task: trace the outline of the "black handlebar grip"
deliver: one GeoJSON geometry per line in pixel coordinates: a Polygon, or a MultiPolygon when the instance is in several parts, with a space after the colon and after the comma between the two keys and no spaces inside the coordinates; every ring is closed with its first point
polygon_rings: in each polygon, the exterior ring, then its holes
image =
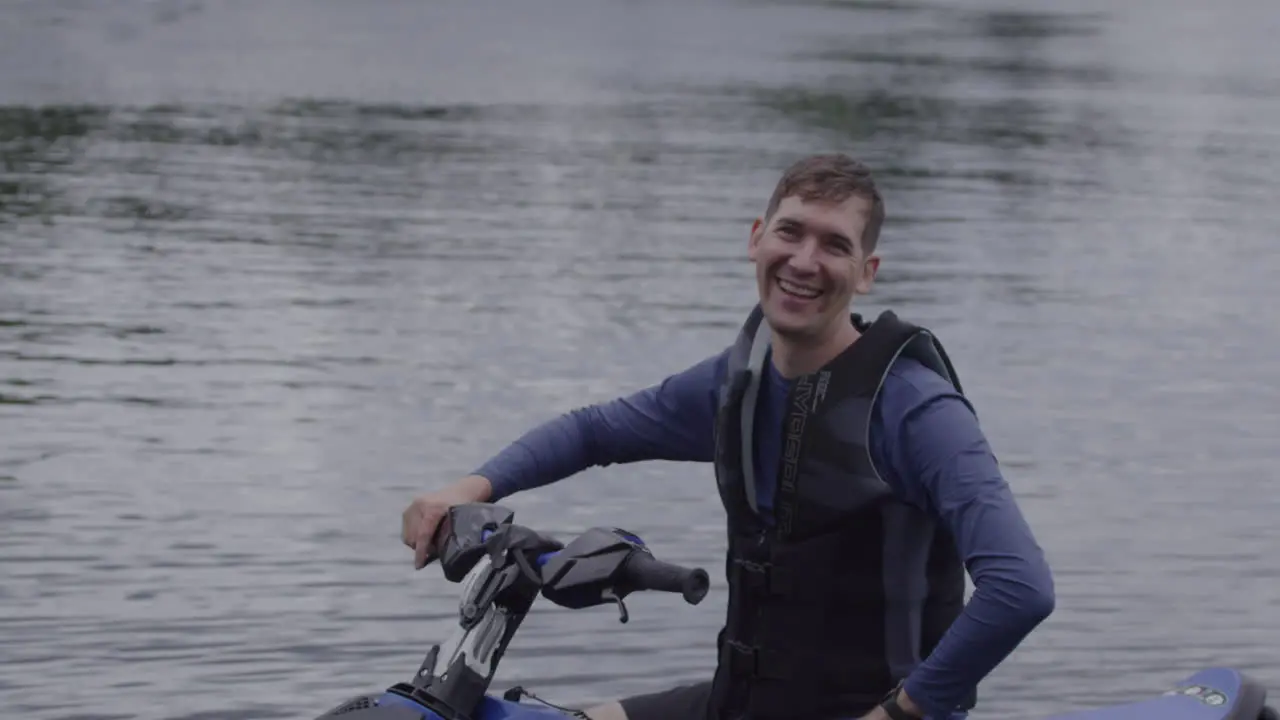
{"type": "Polygon", "coordinates": [[[709,576],[702,568],[688,568],[658,560],[646,552],[635,551],[624,567],[624,577],[637,590],[653,590],[680,593],[687,603],[695,605],[700,603],[709,590],[709,576]]]}

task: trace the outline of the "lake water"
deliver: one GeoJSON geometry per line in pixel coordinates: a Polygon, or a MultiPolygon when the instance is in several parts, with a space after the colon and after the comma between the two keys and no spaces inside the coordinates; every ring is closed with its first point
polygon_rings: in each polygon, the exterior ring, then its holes
{"type": "MultiPolygon", "coordinates": [[[[942,336],[1056,575],[1058,611],[983,684],[981,718],[1026,718],[1158,692],[1203,664],[1235,664],[1280,690],[1280,496],[1275,490],[1280,424],[1280,51],[1280,14],[1271,0],[731,2],[727,0],[395,1],[7,0],[0,15],[0,639],[0,702],[14,718],[303,718],[412,675],[429,644],[450,632],[457,604],[436,566],[417,574],[399,536],[400,512],[415,494],[455,479],[542,419],[655,382],[728,344],[755,298],[745,240],[782,167],[806,151],[844,150],[871,162],[888,197],[882,273],[862,312],[892,308],[942,336]]],[[[521,521],[560,535],[605,523],[639,531],[663,558],[708,567],[714,591],[698,608],[666,596],[634,596],[627,626],[608,608],[576,613],[539,604],[501,667],[497,688],[519,683],[561,703],[592,702],[708,674],[723,603],[723,521],[709,467],[654,463],[599,469],[508,501],[521,521]]]]}

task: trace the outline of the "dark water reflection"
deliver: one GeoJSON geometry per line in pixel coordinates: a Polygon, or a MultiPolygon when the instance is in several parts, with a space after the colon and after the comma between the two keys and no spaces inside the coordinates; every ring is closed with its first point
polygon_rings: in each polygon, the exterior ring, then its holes
{"type": "MultiPolygon", "coordinates": [[[[0,22],[0,276],[0,694],[10,711],[34,717],[308,717],[351,692],[403,679],[451,624],[453,589],[431,572],[415,574],[397,538],[400,509],[415,492],[456,476],[547,415],[653,382],[726,344],[753,298],[745,236],[782,166],[802,152],[843,148],[873,163],[889,197],[883,274],[864,312],[891,306],[941,333],[1058,576],[1058,613],[984,685],[984,717],[1025,717],[1154,691],[1203,663],[1233,663],[1277,684],[1272,471],[1280,409],[1275,288],[1280,94],[1269,4],[908,2],[692,3],[406,4],[131,2],[106,6],[54,0],[8,3],[0,22]]],[[[611,613],[541,609],[525,626],[500,679],[570,703],[638,691],[708,671],[724,588],[718,581],[707,604],[692,609],[666,597],[635,598],[625,627],[611,613]]],[[[645,535],[665,557],[718,569],[723,525],[707,469],[660,464],[600,469],[511,501],[523,520],[557,533],[619,522],[645,535]]]]}

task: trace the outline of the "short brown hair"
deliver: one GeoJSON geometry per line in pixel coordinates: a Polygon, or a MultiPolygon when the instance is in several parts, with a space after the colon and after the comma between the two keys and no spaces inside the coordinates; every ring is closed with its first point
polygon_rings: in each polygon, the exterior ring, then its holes
{"type": "Polygon", "coordinates": [[[774,214],[782,201],[790,196],[799,196],[803,201],[822,200],[840,203],[856,194],[871,203],[869,215],[861,240],[864,252],[869,253],[875,249],[885,215],[883,200],[866,165],[844,154],[838,153],[805,157],[794,163],[784,171],[769,201],[765,216],[766,222],[774,214]]]}

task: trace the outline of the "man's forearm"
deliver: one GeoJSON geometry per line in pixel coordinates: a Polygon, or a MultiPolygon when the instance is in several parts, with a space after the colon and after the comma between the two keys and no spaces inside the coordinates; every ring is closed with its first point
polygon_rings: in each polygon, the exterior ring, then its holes
{"type": "Polygon", "coordinates": [[[894,457],[898,480],[907,496],[935,510],[943,526],[950,532],[976,588],[967,606],[935,648],[906,681],[905,688],[910,698],[932,715],[945,717],[976,685],[1008,656],[1038,624],[1052,612],[1055,603],[1052,577],[1046,559],[1027,524],[968,403],[956,393],[937,391],[931,394],[920,394],[899,405],[888,404],[889,412],[904,419],[894,457]]]}
{"type": "Polygon", "coordinates": [[[904,688],[911,699],[931,717],[946,717],[979,682],[998,666],[1054,608],[1054,593],[1048,571],[1027,567],[1000,579],[992,579],[978,586],[964,610],[929,656],[907,679],[904,688]]]}
{"type": "Polygon", "coordinates": [[[491,485],[490,499],[496,501],[514,493],[549,484],[577,473],[593,465],[600,454],[593,447],[594,433],[588,429],[592,424],[599,423],[600,407],[587,407],[564,414],[534,428],[505,448],[475,471],[474,475],[487,478],[491,485]]]}
{"type": "Polygon", "coordinates": [[[715,391],[724,356],[722,352],[631,396],[574,410],[542,424],[515,441],[474,472],[492,482],[492,499],[497,500],[514,493],[552,483],[592,467],[648,460],[711,461],[714,449],[712,431],[715,409],[715,391]]]}
{"type": "Polygon", "coordinates": [[[445,491],[452,499],[453,504],[480,503],[486,502],[492,498],[493,492],[492,483],[488,478],[478,474],[473,474],[465,477],[448,487],[445,491]]]}
{"type": "Polygon", "coordinates": [[[995,668],[1052,612],[1055,602],[1053,577],[1043,554],[989,452],[983,447],[960,453],[944,466],[950,469],[943,484],[947,489],[934,494],[976,587],[966,607],[929,656],[906,681],[905,688],[913,700],[931,713],[943,716],[995,668]]]}
{"type": "MultiPolygon", "coordinates": [[[[911,698],[931,714],[943,717],[1020,644],[1054,609],[1055,599],[1053,579],[1048,564],[1006,485],[990,481],[986,492],[944,510],[975,584],[975,591],[963,611],[925,661],[911,674],[904,686],[911,698]]],[[[954,466],[959,470],[952,479],[956,489],[984,473],[995,473],[994,461],[984,454],[968,454],[956,458],[954,466]]]]}

